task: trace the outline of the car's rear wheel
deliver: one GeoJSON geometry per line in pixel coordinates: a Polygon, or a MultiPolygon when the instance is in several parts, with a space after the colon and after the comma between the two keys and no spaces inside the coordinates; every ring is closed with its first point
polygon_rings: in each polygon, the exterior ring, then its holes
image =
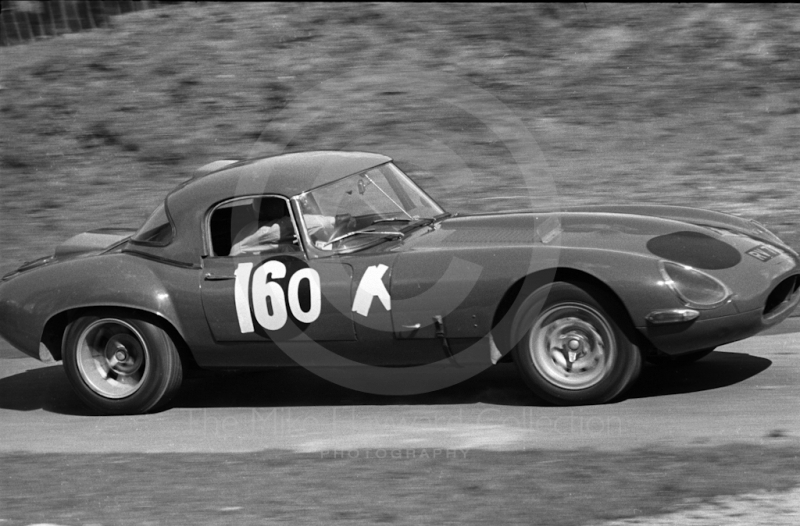
{"type": "Polygon", "coordinates": [[[513,350],[515,362],[524,380],[534,393],[548,402],[560,405],[594,404],[607,402],[620,396],[637,378],[642,366],[642,357],[639,349],[631,340],[629,323],[622,313],[623,309],[617,300],[595,287],[558,282],[539,289],[526,298],[517,310],[512,327],[512,342],[517,342],[513,350]]]}
{"type": "Polygon", "coordinates": [[[655,365],[676,366],[692,364],[710,354],[716,349],[714,348],[711,348],[694,351],[676,356],[662,355],[651,355],[646,357],[647,362],[655,365]]]}
{"type": "Polygon", "coordinates": [[[87,404],[103,414],[137,414],[155,410],[166,404],[179,388],[182,378],[182,366],[175,344],[165,330],[143,319],[124,312],[107,311],[81,317],[69,325],[64,338],[63,357],[66,373],[77,395],[87,404]]]}

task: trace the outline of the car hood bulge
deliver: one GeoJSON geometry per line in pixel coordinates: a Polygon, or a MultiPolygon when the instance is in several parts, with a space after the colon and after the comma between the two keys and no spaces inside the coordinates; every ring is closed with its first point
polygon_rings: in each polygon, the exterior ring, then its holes
{"type": "Polygon", "coordinates": [[[670,260],[703,269],[717,270],[734,267],[741,261],[746,251],[765,243],[742,230],[741,225],[717,222],[715,226],[704,226],[676,219],[626,213],[572,211],[552,213],[527,213],[485,214],[450,218],[429,235],[422,236],[414,243],[412,249],[455,248],[486,248],[541,244],[555,247],[606,250],[643,255],[670,260]]]}

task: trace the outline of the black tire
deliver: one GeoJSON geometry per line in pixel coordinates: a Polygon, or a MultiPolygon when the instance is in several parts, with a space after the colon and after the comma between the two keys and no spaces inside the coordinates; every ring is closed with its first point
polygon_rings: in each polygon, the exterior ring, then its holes
{"type": "Polygon", "coordinates": [[[642,367],[642,354],[632,340],[635,336],[623,306],[613,297],[601,290],[585,284],[578,285],[562,282],[556,282],[539,289],[528,296],[516,311],[511,330],[514,360],[526,384],[538,397],[557,405],[576,405],[605,403],[621,396],[637,379],[642,367]]]}
{"type": "Polygon", "coordinates": [[[162,408],[178,390],[182,381],[183,369],[177,349],[172,339],[163,329],[131,313],[114,309],[110,309],[81,317],[69,325],[64,336],[62,354],[66,374],[76,393],[81,400],[102,414],[141,414],[162,408]]]}
{"type": "Polygon", "coordinates": [[[704,349],[676,356],[662,355],[650,355],[645,358],[648,363],[661,366],[679,366],[692,364],[710,354],[716,349],[714,347],[709,349],[704,349]]]}

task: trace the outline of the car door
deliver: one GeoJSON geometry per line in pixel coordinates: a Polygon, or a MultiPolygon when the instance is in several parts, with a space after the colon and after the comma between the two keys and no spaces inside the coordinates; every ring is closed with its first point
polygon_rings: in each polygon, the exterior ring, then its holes
{"type": "Polygon", "coordinates": [[[204,261],[201,287],[203,306],[209,326],[216,340],[222,342],[249,341],[288,341],[302,332],[315,341],[356,340],[355,332],[349,304],[352,272],[347,266],[322,261],[308,262],[301,252],[277,254],[256,254],[227,257],[209,257],[204,261]]]}
{"type": "MultiPolygon", "coordinates": [[[[416,305],[407,305],[394,294],[394,273],[398,259],[398,252],[378,252],[367,251],[344,255],[337,259],[352,269],[353,278],[351,288],[352,312],[358,344],[336,349],[337,354],[361,364],[386,367],[419,365],[433,362],[445,358],[440,340],[434,330],[419,333],[417,338],[400,337],[394,327],[398,307],[402,312],[409,308],[413,309],[416,305]]],[[[406,330],[414,332],[414,328],[410,327],[406,330]]]]}
{"type": "MultiPolygon", "coordinates": [[[[263,251],[224,256],[225,250],[214,250],[214,246],[230,248],[232,235],[225,232],[235,232],[236,226],[232,222],[216,221],[214,210],[209,223],[211,251],[203,260],[200,286],[203,306],[208,324],[217,342],[287,342],[302,333],[316,341],[351,341],[356,339],[350,304],[352,268],[339,261],[309,260],[297,242],[284,243],[263,251]],[[216,224],[224,225],[217,233],[211,227],[216,224]],[[220,233],[229,239],[220,241],[220,233]]],[[[237,203],[217,207],[221,213],[225,206],[235,207],[237,203]]]]}

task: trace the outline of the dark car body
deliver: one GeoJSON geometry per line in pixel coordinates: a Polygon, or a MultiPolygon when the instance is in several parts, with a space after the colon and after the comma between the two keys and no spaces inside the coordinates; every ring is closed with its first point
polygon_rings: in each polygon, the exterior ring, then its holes
{"type": "MultiPolygon", "coordinates": [[[[300,203],[307,192],[392,163],[386,156],[356,152],[307,152],[232,163],[183,183],[166,197],[161,214],[169,219],[154,236],[132,236],[133,231],[102,230],[77,236],[60,247],[54,255],[26,264],[0,281],[0,334],[24,353],[37,358],[61,360],[65,329],[82,312],[103,307],[140,312],[160,320],[194,362],[204,368],[245,368],[296,365],[310,339],[330,351],[329,355],[309,355],[315,366],[342,365],[341,359],[374,366],[413,366],[448,361],[479,364],[494,363],[513,346],[492,331],[513,306],[524,285],[532,290],[555,281],[587,283],[615,300],[624,312],[616,312],[635,328],[637,344],[646,354],[681,355],[747,338],[785,319],[800,300],[799,255],[758,224],[718,212],[668,206],[610,206],[578,208],[558,211],[453,216],[445,213],[424,221],[411,217],[386,226],[387,235],[356,235],[333,248],[309,237],[300,203]],[[298,238],[293,246],[281,251],[235,255],[215,254],[212,222],[234,221],[213,213],[222,206],[236,206],[234,200],[257,196],[286,200],[298,238]],[[288,302],[295,293],[294,308],[285,307],[288,323],[272,331],[258,326],[252,297],[249,301],[251,320],[243,319],[243,305],[236,296],[245,268],[252,275],[270,259],[286,276],[274,279],[288,302]],[[693,305],[691,287],[695,276],[703,286],[719,282],[725,297],[715,305],[693,305]],[[358,297],[360,283],[378,278],[390,297],[390,307],[382,303],[383,290],[372,291],[367,307],[358,297]],[[669,272],[676,270],[689,281],[676,284],[669,272]],[[319,298],[306,290],[318,277],[319,298]]],[[[278,315],[269,306],[261,318],[278,315]]]]}

